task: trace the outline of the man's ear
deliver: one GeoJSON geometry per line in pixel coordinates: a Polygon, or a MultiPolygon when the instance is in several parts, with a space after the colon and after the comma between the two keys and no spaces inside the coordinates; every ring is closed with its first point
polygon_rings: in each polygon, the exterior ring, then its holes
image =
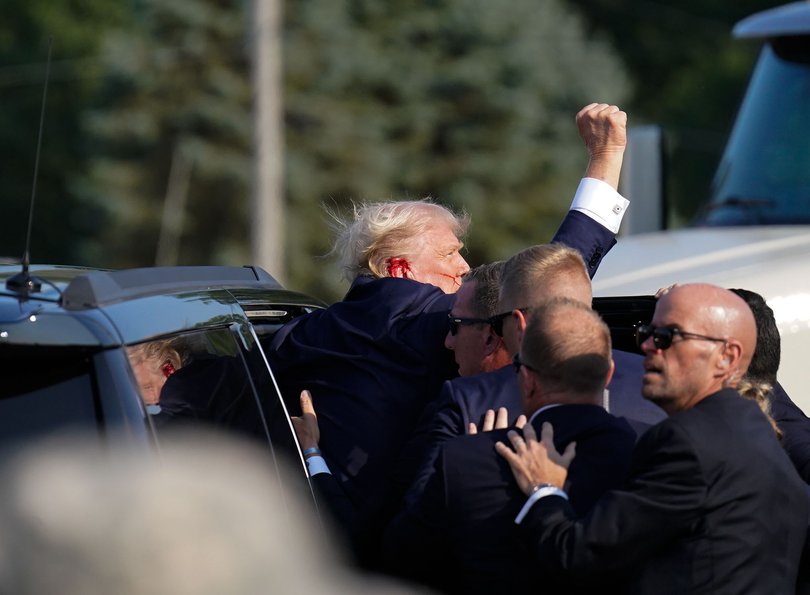
{"type": "Polygon", "coordinates": [[[741,378],[743,374],[738,372],[742,357],[742,346],[737,340],[729,340],[724,346],[723,353],[718,360],[717,366],[721,373],[728,376],[730,380],[737,381],[741,378]]]}
{"type": "Polygon", "coordinates": [[[527,320],[526,316],[522,310],[516,309],[512,311],[512,316],[516,317],[516,324],[517,332],[518,344],[521,344],[523,340],[523,336],[527,325],[527,320]]]}
{"type": "Polygon", "coordinates": [[[484,341],[484,355],[488,356],[493,354],[500,348],[505,350],[505,345],[502,338],[495,333],[490,325],[484,341]]]}
{"type": "Polygon", "coordinates": [[[414,277],[408,261],[406,258],[395,257],[388,260],[387,271],[389,277],[413,279],[414,277]]]}
{"type": "Polygon", "coordinates": [[[614,359],[611,359],[609,369],[606,378],[605,387],[609,386],[610,382],[612,379],[615,369],[615,364],[613,360],[614,359]]]}

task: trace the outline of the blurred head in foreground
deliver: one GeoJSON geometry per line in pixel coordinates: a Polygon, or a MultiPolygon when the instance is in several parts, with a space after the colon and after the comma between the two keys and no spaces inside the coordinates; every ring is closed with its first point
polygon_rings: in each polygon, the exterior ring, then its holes
{"type": "Polygon", "coordinates": [[[97,594],[142,595],[168,594],[177,595],[276,593],[405,592],[398,587],[366,581],[349,574],[332,555],[332,543],[315,518],[312,507],[298,501],[305,495],[284,493],[267,455],[240,443],[215,435],[195,433],[161,441],[160,455],[142,450],[100,449],[98,438],[62,437],[36,445],[7,461],[2,470],[3,491],[0,509],[0,593],[31,594],[93,595],[97,594]]]}

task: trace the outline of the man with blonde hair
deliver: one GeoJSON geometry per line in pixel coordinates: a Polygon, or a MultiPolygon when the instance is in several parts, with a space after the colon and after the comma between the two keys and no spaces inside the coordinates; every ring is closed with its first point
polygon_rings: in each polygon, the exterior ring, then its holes
{"type": "Polygon", "coordinates": [[[460,252],[463,245],[459,239],[465,235],[469,225],[469,218],[465,215],[457,215],[448,209],[427,199],[423,201],[404,201],[353,205],[353,221],[337,223],[337,236],[333,252],[339,255],[345,276],[350,282],[361,276],[405,278],[432,284],[447,293],[453,293],[459,288],[462,275],[470,269],[460,252]]]}
{"type": "MultiPolygon", "coordinates": [[[[450,314],[463,275],[470,269],[460,252],[467,221],[433,202],[410,202],[369,204],[355,209],[354,220],[343,227],[334,246],[353,284],[343,300],[327,308],[296,319],[277,332],[267,353],[289,409],[296,414],[300,391],[309,389],[319,415],[323,455],[358,511],[358,526],[349,529],[357,535],[377,535],[392,505],[388,481],[390,469],[415,426],[424,405],[436,396],[443,381],[457,375],[451,354],[444,346],[450,314]]],[[[626,140],[626,113],[606,104],[590,104],[577,113],[577,125],[591,158],[573,204],[554,239],[579,249],[593,273],[612,244],[627,203],[616,191],[626,140]]]]}

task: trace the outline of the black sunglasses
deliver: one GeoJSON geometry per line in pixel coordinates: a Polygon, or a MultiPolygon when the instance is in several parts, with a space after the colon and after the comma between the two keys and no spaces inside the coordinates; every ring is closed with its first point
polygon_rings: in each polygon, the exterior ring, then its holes
{"type": "Polygon", "coordinates": [[[672,346],[674,336],[681,336],[683,340],[692,339],[726,343],[727,339],[711,337],[681,330],[676,327],[657,327],[650,325],[639,325],[636,330],[636,342],[639,347],[649,338],[652,337],[654,346],[658,349],[665,350],[672,346]]]}
{"type": "MultiPolygon", "coordinates": [[[[503,338],[503,328],[504,320],[511,315],[514,309],[503,313],[495,315],[489,318],[489,321],[488,321],[496,335],[503,338]]],[[[527,307],[525,308],[516,308],[524,313],[529,311],[531,309],[527,307]]]]}
{"type": "Polygon", "coordinates": [[[448,314],[449,326],[449,332],[454,336],[456,335],[460,326],[465,325],[486,324],[490,323],[489,319],[479,318],[474,318],[456,317],[451,314],[448,314]]]}

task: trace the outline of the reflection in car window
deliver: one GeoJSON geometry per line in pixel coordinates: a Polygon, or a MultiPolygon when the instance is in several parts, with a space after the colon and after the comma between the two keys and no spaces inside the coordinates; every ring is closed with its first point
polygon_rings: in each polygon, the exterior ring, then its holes
{"type": "Polygon", "coordinates": [[[155,413],[159,412],[159,401],[160,393],[167,379],[184,365],[183,358],[171,340],[159,340],[139,344],[128,347],[126,351],[144,403],[150,411],[155,413]]]}
{"type": "Polygon", "coordinates": [[[159,393],[159,411],[151,416],[159,433],[170,431],[175,428],[200,425],[234,433],[257,441],[269,448],[274,459],[284,459],[285,464],[275,466],[281,482],[300,494],[309,493],[307,479],[287,413],[273,383],[258,342],[253,335],[235,327],[193,332],[171,337],[171,344],[182,356],[182,365],[166,378],[159,393]]]}

